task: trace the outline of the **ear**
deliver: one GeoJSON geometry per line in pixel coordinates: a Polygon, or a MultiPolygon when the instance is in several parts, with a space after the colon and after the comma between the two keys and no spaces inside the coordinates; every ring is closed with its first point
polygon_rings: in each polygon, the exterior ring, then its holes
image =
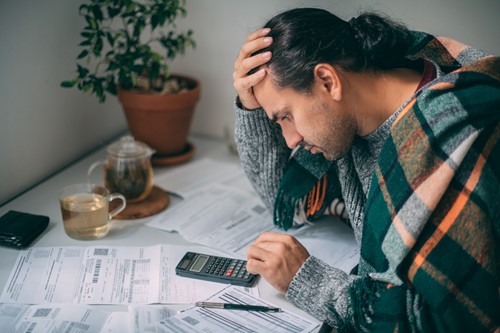
{"type": "Polygon", "coordinates": [[[336,101],[342,101],[342,85],[338,71],[335,67],[329,64],[325,63],[320,63],[315,66],[314,70],[315,84],[318,84],[320,89],[325,92],[331,95],[332,98],[336,101]]]}

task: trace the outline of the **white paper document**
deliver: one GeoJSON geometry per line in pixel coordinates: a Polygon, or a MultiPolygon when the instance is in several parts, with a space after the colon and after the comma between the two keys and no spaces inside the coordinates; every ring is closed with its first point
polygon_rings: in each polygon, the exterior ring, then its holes
{"type": "MultiPolygon", "coordinates": [[[[238,310],[216,309],[193,307],[173,316],[160,321],[158,332],[173,332],[177,333],[206,332],[216,332],[220,333],[229,332],[262,333],[260,332],[287,333],[312,332],[318,325],[317,323],[287,311],[276,313],[238,310]]],[[[213,302],[232,303],[258,305],[276,307],[271,304],[233,287],[229,287],[207,300],[213,302]]]]}
{"type": "Polygon", "coordinates": [[[180,277],[175,274],[175,267],[187,251],[195,251],[218,255],[221,253],[208,248],[192,246],[158,245],[149,247],[35,247],[21,251],[1,296],[0,303],[25,303],[29,304],[46,303],[123,304],[178,303],[191,303],[210,296],[227,286],[223,284],[180,277]]]}
{"type": "Polygon", "coordinates": [[[0,304],[0,327],[3,332],[19,332],[42,333],[57,333],[61,332],[70,333],[102,333],[110,318],[111,313],[87,306],[77,305],[51,305],[47,304],[39,305],[11,304],[0,304]]]}
{"type": "Polygon", "coordinates": [[[294,236],[305,246],[309,253],[325,262],[331,266],[341,269],[348,273],[359,263],[360,249],[355,239],[353,231],[343,222],[338,217],[326,216],[308,226],[307,224],[298,229],[289,231],[289,234],[294,236]]]}
{"type": "Polygon", "coordinates": [[[135,333],[141,333],[145,332],[152,333],[161,333],[160,322],[164,320],[177,314],[177,311],[166,305],[129,305],[129,322],[130,332],[135,333]]]}
{"type": "MultiPolygon", "coordinates": [[[[187,173],[190,177],[180,174],[169,174],[159,179],[167,189],[169,185],[175,192],[181,194],[184,199],[153,218],[145,225],[167,231],[175,231],[182,235],[186,240],[220,250],[237,257],[245,258],[246,248],[263,232],[269,231],[282,232],[273,226],[272,215],[264,206],[252,188],[240,167],[227,163],[204,159],[191,164],[187,173]]],[[[333,266],[348,272],[359,262],[359,247],[356,242],[352,230],[337,218],[326,216],[310,225],[305,225],[298,229],[292,229],[287,232],[293,235],[308,249],[309,253],[333,266]]]]}
{"type": "Polygon", "coordinates": [[[272,223],[272,217],[255,193],[240,190],[236,188],[218,183],[208,183],[201,187],[191,191],[184,192],[185,199],[181,202],[153,218],[146,225],[168,231],[177,231],[188,241],[204,245],[219,250],[244,257],[247,246],[257,238],[262,232],[276,230],[272,223]]]}
{"type": "Polygon", "coordinates": [[[218,183],[228,185],[247,191],[253,192],[253,188],[244,173],[240,165],[235,163],[220,162],[209,158],[205,158],[200,160],[191,162],[177,169],[170,171],[163,175],[155,176],[155,184],[170,192],[174,192],[184,198],[188,193],[209,183],[217,182],[218,183]]]}

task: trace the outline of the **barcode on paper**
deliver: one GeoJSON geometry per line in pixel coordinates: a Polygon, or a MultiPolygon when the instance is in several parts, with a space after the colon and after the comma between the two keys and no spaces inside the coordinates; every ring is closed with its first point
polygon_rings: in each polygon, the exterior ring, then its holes
{"type": "Polygon", "coordinates": [[[188,316],[181,319],[192,325],[193,326],[197,325],[199,322],[199,321],[192,317],[188,316]]]}
{"type": "Polygon", "coordinates": [[[71,322],[70,324],[65,331],[66,332],[79,332],[77,331],[85,332],[89,330],[90,326],[87,324],[79,322],[71,322]]]}
{"type": "Polygon", "coordinates": [[[33,317],[46,317],[50,314],[51,310],[50,308],[38,308],[33,315],[33,317]]]}
{"type": "Polygon", "coordinates": [[[109,249],[105,248],[98,248],[94,249],[94,255],[96,256],[98,255],[103,256],[107,256],[109,252],[109,249]]]}
{"type": "Polygon", "coordinates": [[[96,260],[95,270],[94,271],[92,283],[94,283],[94,284],[98,282],[99,275],[100,271],[101,265],[102,260],[98,259],[100,260],[96,260]]]}

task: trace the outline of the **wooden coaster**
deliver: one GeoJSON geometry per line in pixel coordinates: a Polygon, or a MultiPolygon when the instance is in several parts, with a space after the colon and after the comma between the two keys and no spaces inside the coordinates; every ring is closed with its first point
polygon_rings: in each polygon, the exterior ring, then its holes
{"type": "MultiPolygon", "coordinates": [[[[114,217],[114,219],[125,220],[142,218],[151,216],[162,211],[167,208],[170,202],[169,195],[165,191],[155,185],[147,198],[142,201],[135,203],[128,203],[124,210],[114,217]]],[[[119,200],[116,200],[118,203],[115,204],[114,200],[110,205],[110,210],[117,206],[119,202],[119,200]]]]}
{"type": "Polygon", "coordinates": [[[180,164],[185,162],[189,160],[193,157],[195,150],[195,146],[191,143],[188,142],[184,148],[180,153],[174,155],[170,155],[154,154],[151,159],[153,166],[168,166],[180,164]]]}

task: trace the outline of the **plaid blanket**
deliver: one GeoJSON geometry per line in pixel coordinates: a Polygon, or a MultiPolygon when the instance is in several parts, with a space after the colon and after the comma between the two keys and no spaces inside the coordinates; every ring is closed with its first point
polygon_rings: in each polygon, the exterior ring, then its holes
{"type": "MultiPolygon", "coordinates": [[[[355,322],[355,330],[385,332],[421,331],[426,332],[491,332],[500,327],[500,183],[500,57],[483,56],[481,52],[447,38],[438,38],[422,33],[415,33],[414,44],[409,53],[411,59],[425,58],[436,63],[445,74],[420,91],[413,101],[400,113],[382,150],[375,169],[366,203],[358,277],[349,289],[354,311],[354,320],[345,319],[344,323],[355,322]]],[[[299,164],[302,171],[308,170],[311,178],[308,187],[320,178],[316,160],[310,165],[304,157],[302,161],[294,161],[287,169],[281,185],[279,198],[294,201],[282,193],[289,193],[291,169],[298,170],[293,164],[299,164]]],[[[288,223],[279,220],[286,216],[283,207],[290,206],[281,199],[276,202],[275,221],[284,226],[288,223]]],[[[338,331],[353,329],[349,323],[338,331]]],[[[307,195],[306,190],[293,196],[307,195]]],[[[329,170],[324,164],[322,172],[329,170]]]]}

